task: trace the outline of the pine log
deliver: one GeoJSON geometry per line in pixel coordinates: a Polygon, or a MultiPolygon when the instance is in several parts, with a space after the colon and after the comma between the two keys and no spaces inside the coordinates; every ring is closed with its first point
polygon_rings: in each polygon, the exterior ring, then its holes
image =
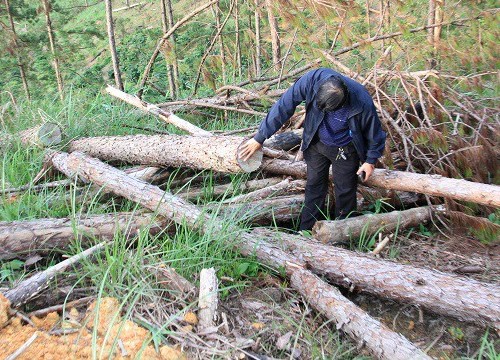
{"type": "Polygon", "coordinates": [[[324,275],[334,283],[349,288],[354,288],[386,298],[423,307],[433,312],[480,324],[484,326],[493,325],[496,329],[500,329],[500,285],[481,282],[456,275],[448,274],[433,270],[406,265],[387,260],[376,259],[372,257],[336,247],[325,245],[313,239],[307,239],[301,236],[274,232],[264,228],[254,230],[255,235],[267,236],[280,245],[286,251],[303,260],[313,272],[324,275]]]}
{"type": "Polygon", "coordinates": [[[271,197],[271,196],[276,197],[284,194],[288,194],[304,190],[305,186],[305,180],[295,180],[293,181],[289,178],[288,178],[275,185],[273,185],[241,195],[224,200],[220,203],[224,204],[239,203],[243,203],[249,201],[256,201],[271,197]]]}
{"type": "Polygon", "coordinates": [[[276,177],[271,178],[262,179],[254,180],[250,180],[241,184],[234,184],[232,183],[214,186],[210,191],[205,188],[189,188],[177,194],[180,197],[186,200],[192,200],[196,199],[201,196],[205,196],[208,194],[215,196],[219,196],[227,194],[232,194],[238,190],[243,191],[252,191],[260,189],[266,187],[274,185],[282,181],[282,178],[276,177]]]}
{"type": "Polygon", "coordinates": [[[375,214],[369,214],[347,219],[332,221],[317,221],[312,229],[313,237],[324,243],[332,243],[348,241],[350,239],[357,239],[363,234],[370,235],[380,231],[385,232],[391,232],[397,229],[403,229],[408,227],[417,226],[422,223],[426,223],[431,217],[432,209],[426,206],[402,211],[394,211],[389,213],[375,214]]]}
{"type": "Polygon", "coordinates": [[[283,150],[287,151],[298,147],[302,141],[302,137],[303,129],[295,129],[297,130],[287,131],[273,135],[268,139],[264,141],[263,145],[267,147],[279,150],[283,150]]]}
{"type": "Polygon", "coordinates": [[[39,126],[22,131],[18,134],[23,145],[34,145],[42,147],[48,147],[57,145],[62,142],[62,132],[60,126],[54,123],[48,122],[39,126]]]}
{"type": "Polygon", "coordinates": [[[209,137],[195,136],[163,135],[132,135],[134,136],[102,137],[86,138],[73,141],[70,145],[70,152],[78,151],[106,161],[121,161],[136,164],[144,164],[156,166],[164,166],[187,167],[197,169],[210,169],[226,173],[251,172],[259,168],[261,164],[263,155],[262,151],[258,151],[246,162],[237,157],[238,147],[243,143],[243,138],[235,136],[213,136],[209,137]]]}
{"type": "Polygon", "coordinates": [[[93,243],[93,239],[98,238],[112,240],[116,233],[120,232],[127,237],[135,236],[140,229],[147,229],[151,234],[155,234],[165,229],[169,222],[163,218],[157,217],[150,213],[111,213],[113,214],[93,215],[84,216],[77,218],[70,218],[27,220],[10,222],[0,222],[0,260],[7,260],[15,258],[24,258],[34,254],[44,254],[56,250],[66,250],[77,238],[81,243],[84,248],[93,243]]]}
{"type": "MultiPolygon", "coordinates": [[[[378,187],[386,189],[421,193],[433,196],[437,196],[450,198],[458,200],[467,201],[494,207],[500,207],[500,186],[473,182],[461,179],[456,179],[444,177],[439,175],[419,174],[407,172],[375,169],[374,173],[364,185],[378,187]]],[[[305,178],[307,173],[305,163],[274,159],[264,159],[261,169],[270,173],[305,178]]]]}
{"type": "Polygon", "coordinates": [[[62,273],[71,266],[77,263],[84,258],[88,257],[95,252],[100,250],[105,246],[104,242],[96,245],[55,265],[43,271],[39,272],[27,279],[22,281],[13,288],[5,292],[4,295],[11,303],[12,308],[18,307],[26,303],[36,296],[45,289],[53,278],[62,273]]]}
{"type": "MultiPolygon", "coordinates": [[[[243,233],[238,229],[226,229],[219,221],[210,218],[196,207],[171,194],[161,191],[158,187],[130,177],[121,171],[81,153],[76,152],[71,154],[59,153],[52,157],[55,166],[62,162],[66,162],[66,167],[95,183],[142,205],[147,208],[156,210],[158,214],[206,234],[210,234],[220,240],[228,238],[228,230],[233,230],[235,237],[239,235],[240,241],[235,245],[245,256],[256,256],[261,261],[277,269],[285,267],[288,275],[292,276],[297,267],[296,262],[282,251],[259,240],[252,234],[243,233]]],[[[395,333],[354,305],[349,300],[334,292],[333,288],[322,283],[320,279],[314,276],[310,272],[302,270],[311,277],[307,287],[298,287],[298,279],[294,283],[296,289],[303,294],[306,300],[316,304],[313,300],[319,296],[323,297],[326,303],[335,305],[330,307],[330,311],[325,314],[340,327],[377,356],[383,359],[430,359],[426,355],[401,335],[395,333]],[[347,322],[341,321],[355,311],[360,315],[347,322]],[[364,324],[370,318],[370,328],[364,324]],[[328,292],[318,289],[327,287],[328,292]]],[[[234,236],[229,237],[234,241],[234,236]]]]}

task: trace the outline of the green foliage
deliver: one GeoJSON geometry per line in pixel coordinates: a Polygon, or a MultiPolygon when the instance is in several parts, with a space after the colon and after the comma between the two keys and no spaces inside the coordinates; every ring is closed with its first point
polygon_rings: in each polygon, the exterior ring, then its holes
{"type": "Polygon", "coordinates": [[[19,273],[22,268],[23,270],[24,264],[24,262],[19,260],[13,260],[7,262],[1,263],[0,270],[0,282],[9,281],[7,282],[12,282],[18,277],[15,273],[19,273]]]}

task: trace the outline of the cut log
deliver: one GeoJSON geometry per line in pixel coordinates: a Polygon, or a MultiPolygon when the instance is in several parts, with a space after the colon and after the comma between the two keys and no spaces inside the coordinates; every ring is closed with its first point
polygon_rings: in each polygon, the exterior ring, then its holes
{"type": "MultiPolygon", "coordinates": [[[[60,153],[53,156],[54,166],[64,161],[67,168],[71,169],[91,181],[131,200],[139,203],[147,208],[156,210],[160,214],[175,221],[207,234],[212,234],[215,238],[226,239],[228,229],[223,227],[216,219],[211,219],[196,207],[173,195],[162,191],[157,187],[128,176],[124,173],[96,159],[91,158],[81,153],[74,153],[70,154],[60,153]]],[[[334,304],[326,315],[345,331],[353,336],[360,344],[364,345],[373,353],[383,359],[429,359],[426,355],[406,339],[400,335],[393,332],[376,320],[369,322],[374,326],[366,327],[365,322],[370,316],[337,293],[338,297],[332,298],[329,291],[333,288],[322,283],[320,279],[316,277],[306,270],[301,270],[312,279],[305,288],[297,285],[299,280],[294,281],[295,288],[305,296],[306,300],[315,304],[314,298],[323,297],[326,304],[334,304]],[[341,321],[355,311],[360,316],[345,322],[341,321]],[[317,290],[326,286],[327,292],[317,290]]],[[[258,240],[253,234],[241,233],[239,229],[233,229],[241,241],[235,245],[245,256],[256,256],[261,261],[277,269],[284,267],[291,277],[297,267],[296,262],[282,251],[258,240]]],[[[231,236],[232,242],[235,238],[231,236]]]]}
{"type": "Polygon", "coordinates": [[[198,304],[199,310],[198,314],[199,322],[198,326],[200,330],[207,329],[214,326],[217,319],[218,295],[218,281],[214,267],[209,269],[202,269],[200,273],[200,286],[198,304]]]}
{"type": "MultiPolygon", "coordinates": [[[[464,201],[468,201],[494,207],[500,207],[500,186],[485,184],[459,179],[448,178],[438,175],[419,174],[407,172],[375,169],[374,173],[364,185],[373,186],[387,189],[421,193],[433,196],[445,197],[464,201]]],[[[261,169],[270,173],[305,178],[307,173],[305,163],[274,159],[264,159],[261,169]]]]}
{"type": "Polygon", "coordinates": [[[85,138],[73,141],[70,145],[70,152],[79,151],[106,161],[121,161],[136,164],[144,164],[156,166],[164,166],[187,167],[197,169],[209,169],[227,173],[252,172],[260,167],[263,155],[262,151],[257,151],[247,162],[237,158],[237,150],[244,140],[240,137],[234,136],[213,136],[209,137],[169,135],[134,135],[135,136],[85,138]]]}
{"type": "Polygon", "coordinates": [[[267,147],[279,150],[283,150],[287,151],[296,148],[301,144],[303,129],[298,129],[290,131],[286,131],[282,133],[275,134],[265,141],[264,141],[263,145],[267,147]]]}
{"type": "Polygon", "coordinates": [[[303,260],[313,272],[324,275],[333,283],[349,288],[354,288],[386,298],[423,307],[433,312],[480,324],[484,326],[493,325],[496,329],[500,329],[500,285],[485,283],[455,275],[448,274],[433,270],[404,265],[392,261],[376,259],[367,255],[361,254],[335,247],[322,244],[314,239],[307,239],[301,236],[274,232],[264,228],[254,230],[255,236],[259,235],[271,238],[286,251],[303,260]]]}
{"type": "Polygon", "coordinates": [[[20,139],[22,144],[27,145],[34,145],[42,147],[48,147],[57,145],[62,142],[62,132],[60,126],[54,123],[48,122],[39,126],[22,131],[19,134],[20,139]]]}
{"type": "Polygon", "coordinates": [[[391,232],[397,229],[402,229],[425,223],[430,219],[432,210],[430,207],[419,207],[417,208],[401,211],[394,211],[389,213],[375,214],[369,214],[347,219],[332,221],[317,221],[312,229],[313,237],[324,243],[329,243],[344,242],[353,239],[357,239],[363,234],[370,235],[380,231],[387,232],[391,232]]]}
{"type": "Polygon", "coordinates": [[[159,287],[168,290],[168,292],[173,294],[177,300],[181,299],[185,299],[192,301],[195,299],[197,290],[195,286],[185,278],[179,274],[177,272],[175,269],[170,267],[163,264],[157,265],[148,265],[147,269],[155,275],[156,281],[159,287]]]}
{"type": "Polygon", "coordinates": [[[84,258],[88,257],[105,246],[104,242],[92,247],[57,264],[43,271],[39,272],[27,279],[22,281],[13,288],[5,292],[4,296],[10,301],[13,308],[18,307],[26,303],[36,296],[45,289],[47,288],[51,280],[63,272],[71,266],[77,263],[84,258]]]}
{"type": "Polygon", "coordinates": [[[140,229],[147,229],[150,233],[155,234],[165,229],[170,221],[160,217],[156,217],[150,213],[141,214],[137,213],[115,213],[111,214],[83,216],[79,218],[42,219],[7,222],[0,222],[0,260],[29,257],[34,254],[44,254],[56,250],[66,250],[77,239],[81,241],[84,248],[91,244],[95,238],[107,239],[112,240],[116,233],[120,232],[127,237],[135,236],[140,229]]]}

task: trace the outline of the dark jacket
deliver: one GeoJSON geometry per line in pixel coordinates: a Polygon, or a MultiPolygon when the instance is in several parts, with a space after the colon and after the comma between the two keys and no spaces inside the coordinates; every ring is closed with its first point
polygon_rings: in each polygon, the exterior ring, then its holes
{"type": "Polygon", "coordinates": [[[348,123],[353,142],[361,161],[374,164],[384,151],[386,135],[381,126],[372,98],[364,87],[355,81],[328,68],[320,68],[308,72],[296,81],[281,97],[272,107],[266,117],[262,122],[254,139],[262,144],[268,138],[274,134],[294,113],[297,106],[305,100],[306,114],[304,126],[302,150],[307,149],[311,142],[326,114],[317,107],[315,97],[320,85],[327,79],[333,76],[338,76],[344,81],[349,93],[348,102],[345,106],[349,107],[348,123]]]}

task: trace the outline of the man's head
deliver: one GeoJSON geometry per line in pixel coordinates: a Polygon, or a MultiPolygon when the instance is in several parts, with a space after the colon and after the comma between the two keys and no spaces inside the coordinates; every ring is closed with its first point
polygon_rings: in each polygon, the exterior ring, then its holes
{"type": "Polygon", "coordinates": [[[347,99],[348,95],[348,91],[344,83],[340,78],[336,77],[332,77],[327,80],[322,84],[320,86],[316,95],[316,101],[318,108],[325,112],[334,111],[338,109],[343,106],[347,99]]]}

